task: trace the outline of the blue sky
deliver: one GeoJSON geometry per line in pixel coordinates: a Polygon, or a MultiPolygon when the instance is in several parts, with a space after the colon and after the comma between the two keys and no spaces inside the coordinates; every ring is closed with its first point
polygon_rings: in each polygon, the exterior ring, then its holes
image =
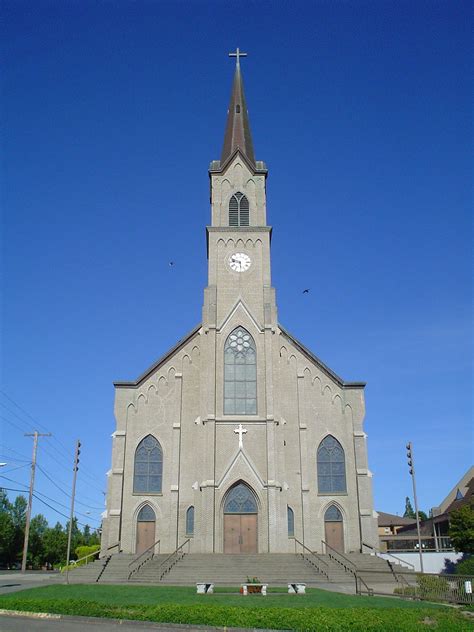
{"type": "Polygon", "coordinates": [[[233,67],[226,54],[237,46],[250,54],[242,63],[256,155],[268,164],[268,219],[273,228],[272,259],[280,322],[345,380],[366,380],[367,430],[376,509],[401,514],[411,489],[404,449],[407,440],[414,442],[420,503],[425,510],[439,503],[472,463],[472,240],[470,179],[472,162],[470,2],[172,2],[3,2],[3,52],[7,70],[3,77],[2,248],[2,369],[0,458],[12,489],[27,484],[32,441],[22,434],[35,428],[52,431],[54,438],[39,440],[37,490],[51,507],[35,499],[34,512],[43,512],[52,522],[67,510],[75,438],[83,440],[78,489],[80,521],[98,524],[114,426],[112,381],[134,379],[199,322],[206,276],[205,226],[210,218],[208,164],[220,156],[233,67]]]}

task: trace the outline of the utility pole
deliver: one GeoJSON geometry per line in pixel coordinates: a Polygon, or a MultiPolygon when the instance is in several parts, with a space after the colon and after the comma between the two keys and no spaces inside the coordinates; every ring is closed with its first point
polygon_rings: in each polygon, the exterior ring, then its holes
{"type": "Polygon", "coordinates": [[[74,514],[74,506],[76,483],[80,451],[81,444],[78,439],[76,443],[76,448],[74,460],[73,475],[73,479],[71,501],[71,508],[69,525],[68,538],[67,548],[66,569],[66,583],[69,584],[69,568],[70,554],[72,534],[72,530],[74,514]]]}
{"type": "Polygon", "coordinates": [[[33,453],[31,467],[31,472],[29,492],[29,499],[28,503],[25,530],[23,552],[21,572],[22,570],[23,574],[26,570],[27,556],[31,516],[33,496],[36,462],[37,446],[39,437],[47,437],[52,436],[51,433],[42,434],[36,431],[33,433],[25,433],[25,436],[34,436],[33,445],[33,453]]]}
{"type": "Polygon", "coordinates": [[[415,477],[414,458],[413,459],[412,443],[408,442],[406,446],[409,471],[412,478],[413,491],[415,507],[416,520],[418,540],[420,563],[420,568],[422,573],[424,572],[423,561],[422,548],[420,528],[420,523],[417,498],[415,477]]]}

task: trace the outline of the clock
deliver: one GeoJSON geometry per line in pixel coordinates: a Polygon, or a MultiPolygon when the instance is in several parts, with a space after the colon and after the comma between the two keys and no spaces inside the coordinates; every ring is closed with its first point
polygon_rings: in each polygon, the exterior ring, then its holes
{"type": "Polygon", "coordinates": [[[251,258],[247,254],[243,253],[234,253],[229,256],[228,260],[228,264],[231,269],[236,272],[243,272],[249,269],[251,265],[251,258]]]}

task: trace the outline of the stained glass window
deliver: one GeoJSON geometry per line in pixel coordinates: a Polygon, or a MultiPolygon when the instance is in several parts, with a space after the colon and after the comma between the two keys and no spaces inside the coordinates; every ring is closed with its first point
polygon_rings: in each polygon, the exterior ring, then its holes
{"type": "Polygon", "coordinates": [[[290,537],[294,537],[294,513],[291,507],[288,506],[287,509],[288,529],[288,536],[290,537]]]}
{"type": "Polygon", "coordinates": [[[137,521],[140,522],[155,522],[156,519],[154,510],[148,505],[144,505],[141,509],[138,514],[137,521]]]}
{"type": "Polygon", "coordinates": [[[234,513],[238,514],[247,513],[258,513],[255,497],[251,490],[243,483],[240,483],[232,488],[228,494],[225,502],[224,513],[234,513]]]}
{"type": "Polygon", "coordinates": [[[325,522],[340,522],[343,520],[342,515],[340,511],[335,505],[331,505],[326,511],[325,513],[325,517],[324,518],[325,522]]]}
{"type": "Polygon", "coordinates": [[[190,506],[187,511],[186,514],[186,534],[189,535],[193,535],[194,533],[194,507],[190,506]]]}
{"type": "Polygon", "coordinates": [[[332,436],[328,435],[321,443],[317,452],[317,465],[318,487],[319,493],[342,493],[346,492],[345,458],[343,449],[339,442],[332,436]]]}
{"type": "Polygon", "coordinates": [[[134,483],[133,487],[134,493],[160,493],[162,490],[162,474],[163,460],[161,447],[157,439],[150,434],[139,443],[135,454],[134,475],[134,483]]]}
{"type": "Polygon", "coordinates": [[[229,204],[229,226],[249,226],[249,203],[247,197],[240,192],[236,192],[231,198],[229,204]]]}
{"type": "Polygon", "coordinates": [[[254,339],[245,329],[238,327],[228,336],[224,349],[224,414],[253,415],[257,414],[257,407],[256,353],[254,339]]]}

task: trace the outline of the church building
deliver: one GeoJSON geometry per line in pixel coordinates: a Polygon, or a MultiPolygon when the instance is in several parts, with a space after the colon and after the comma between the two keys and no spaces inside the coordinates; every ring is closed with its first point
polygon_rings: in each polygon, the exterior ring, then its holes
{"type": "Polygon", "coordinates": [[[207,228],[208,284],[204,291],[202,322],[134,381],[115,382],[116,429],[113,434],[112,463],[108,476],[107,506],[103,521],[102,552],[117,544],[124,553],[138,554],[153,546],[161,553],[171,552],[189,539],[190,553],[294,553],[296,541],[317,552],[322,550],[324,541],[341,552],[358,552],[364,542],[375,547],[378,543],[376,514],[373,509],[372,476],[368,468],[366,437],[363,426],[365,411],[363,382],[345,382],[278,323],[275,293],[271,280],[271,227],[267,224],[266,194],[267,166],[255,157],[240,65],[241,54],[237,48],[236,65],[221,157],[210,164],[211,220],[207,228]]]}

